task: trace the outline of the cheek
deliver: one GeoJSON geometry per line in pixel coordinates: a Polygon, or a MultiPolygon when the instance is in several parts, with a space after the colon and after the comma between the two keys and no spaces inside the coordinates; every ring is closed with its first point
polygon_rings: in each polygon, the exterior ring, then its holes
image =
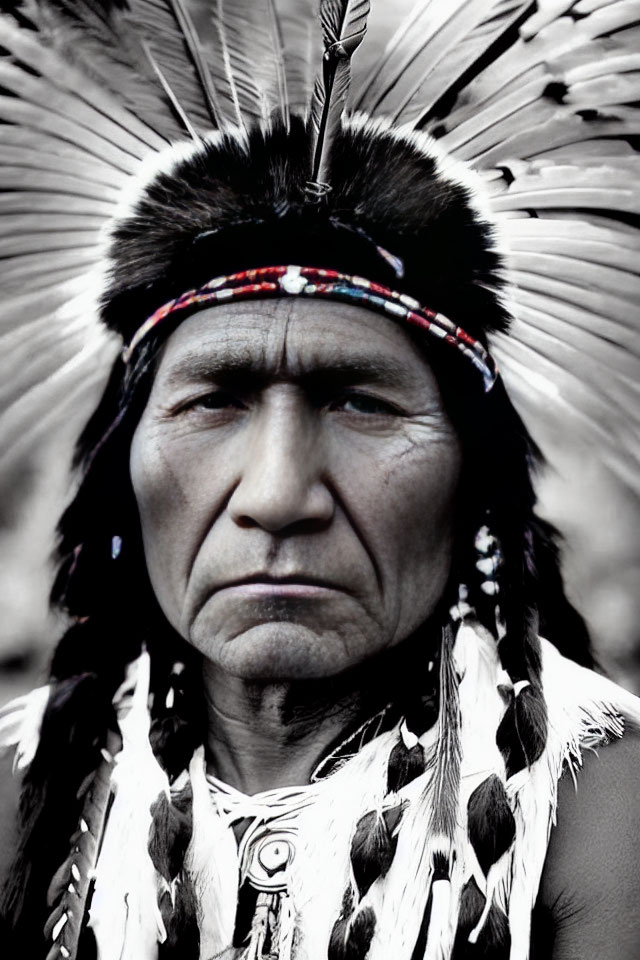
{"type": "Polygon", "coordinates": [[[189,475],[195,471],[195,465],[182,455],[177,462],[170,445],[162,442],[142,421],[133,438],[130,457],[130,476],[139,514],[147,569],[157,599],[165,615],[174,628],[178,629],[188,570],[189,545],[195,536],[194,526],[197,515],[188,492],[191,485],[197,489],[197,483],[189,484],[189,475]]]}
{"type": "Polygon", "coordinates": [[[414,629],[430,615],[441,597],[450,572],[456,494],[461,464],[461,455],[457,439],[452,436],[436,441],[423,450],[414,447],[390,464],[383,478],[378,506],[375,516],[379,531],[377,549],[387,603],[395,606],[395,616],[404,632],[414,629]]]}

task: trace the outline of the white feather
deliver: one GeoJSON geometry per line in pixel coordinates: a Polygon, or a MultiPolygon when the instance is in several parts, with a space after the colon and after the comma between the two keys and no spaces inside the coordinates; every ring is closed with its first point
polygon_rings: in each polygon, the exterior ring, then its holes
{"type": "Polygon", "coordinates": [[[148,841],[152,821],[151,806],[163,795],[169,795],[168,779],[153,754],[149,741],[150,718],[148,709],[150,662],[149,653],[143,652],[130,668],[126,683],[133,685],[133,694],[123,700],[119,712],[119,725],[122,736],[122,749],[115,759],[111,785],[115,795],[109,815],[97,864],[95,889],[89,912],[89,924],[95,936],[98,960],[155,960],[158,942],[162,942],[166,935],[158,906],[158,878],[148,852],[148,841]]]}
{"type": "Polygon", "coordinates": [[[30,766],[38,746],[41,724],[48,701],[51,687],[47,684],[11,701],[0,710],[0,750],[15,748],[13,770],[23,772],[30,766]]]}
{"type": "Polygon", "coordinates": [[[191,840],[185,856],[185,870],[193,884],[199,901],[198,923],[200,935],[200,959],[205,960],[220,953],[231,945],[234,931],[239,873],[237,844],[229,821],[210,794],[205,775],[204,747],[195,752],[189,767],[189,774],[193,792],[193,830],[191,840]]]}

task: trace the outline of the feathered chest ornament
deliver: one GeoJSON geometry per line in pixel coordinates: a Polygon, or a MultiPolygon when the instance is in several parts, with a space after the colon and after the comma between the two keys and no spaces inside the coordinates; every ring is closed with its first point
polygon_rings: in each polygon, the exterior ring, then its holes
{"type": "MultiPolygon", "coordinates": [[[[188,900],[196,906],[197,942],[182,941],[182,950],[202,960],[219,957],[247,960],[341,960],[352,956],[371,960],[462,957],[470,943],[497,957],[527,960],[532,914],[556,809],[557,783],[563,770],[579,771],[583,752],[623,734],[623,717],[640,720],[638,700],[611,682],[561,657],[551,645],[542,640],[542,680],[551,733],[541,756],[516,776],[506,777],[507,752],[496,745],[496,730],[518,689],[507,689],[493,638],[471,620],[459,628],[451,656],[458,705],[455,735],[459,756],[449,755],[436,717],[424,715],[427,730],[417,736],[415,713],[410,721],[391,706],[363,726],[321,764],[309,785],[276,789],[248,797],[208,774],[202,747],[171,788],[149,745],[149,657],[146,653],[133,663],[115,701],[122,744],[113,757],[105,751],[105,772],[98,773],[70,854],[52,881],[49,900],[56,905],[48,924],[51,957],[82,958],[80,931],[87,925],[99,960],[154,960],[163,954],[171,918],[174,923],[188,900]],[[443,810],[450,811],[452,830],[443,827],[443,810]]],[[[42,712],[42,695],[38,692],[13,704],[1,720],[2,744],[16,743],[23,768],[32,758],[34,717],[42,712]]]]}

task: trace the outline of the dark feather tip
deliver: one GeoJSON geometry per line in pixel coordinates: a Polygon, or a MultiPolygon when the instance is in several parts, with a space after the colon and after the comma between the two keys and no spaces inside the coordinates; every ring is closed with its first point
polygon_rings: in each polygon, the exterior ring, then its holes
{"type": "Polygon", "coordinates": [[[468,803],[468,835],[482,870],[486,874],[491,866],[509,849],[515,838],[516,829],[515,820],[509,804],[505,789],[498,776],[494,774],[481,783],[472,793],[468,803]]]}
{"type": "Polygon", "coordinates": [[[179,875],[192,834],[192,821],[191,808],[183,812],[170,802],[166,795],[162,794],[152,807],[152,823],[149,838],[148,848],[150,857],[157,871],[169,882],[179,875]]]}
{"type": "Polygon", "coordinates": [[[175,885],[175,896],[173,904],[169,894],[165,894],[160,903],[161,912],[167,935],[166,940],[158,947],[158,960],[198,960],[200,953],[200,936],[197,918],[198,914],[198,901],[195,889],[187,877],[182,877],[175,885]]]}
{"type": "Polygon", "coordinates": [[[491,907],[486,920],[475,944],[469,943],[469,935],[478,923],[485,905],[485,898],[472,877],[465,886],[462,892],[458,927],[451,960],[508,960],[511,946],[511,941],[507,917],[494,903],[491,907]]]}
{"type": "Polygon", "coordinates": [[[433,856],[432,866],[433,870],[432,877],[432,881],[447,880],[450,878],[450,861],[448,856],[440,851],[436,851],[433,856]]]}
{"type": "Polygon", "coordinates": [[[351,861],[354,875],[360,897],[364,897],[377,878],[386,875],[393,860],[397,843],[397,838],[391,836],[385,822],[384,818],[375,811],[370,811],[359,820],[351,845],[351,861]]]}
{"type": "Polygon", "coordinates": [[[352,921],[342,916],[335,923],[331,934],[327,957],[331,960],[365,960],[368,953],[375,930],[376,920],[374,911],[369,907],[365,907],[356,914],[352,921]]]}
{"type": "Polygon", "coordinates": [[[496,742],[504,758],[508,778],[526,767],[531,766],[542,754],[546,745],[547,729],[547,721],[546,706],[540,694],[535,691],[533,687],[529,686],[521,690],[507,708],[496,734],[496,742]]]}
{"type": "Polygon", "coordinates": [[[387,792],[396,792],[424,772],[425,768],[425,757],[423,747],[419,744],[408,750],[401,738],[392,750],[389,758],[387,776],[387,792]]]}

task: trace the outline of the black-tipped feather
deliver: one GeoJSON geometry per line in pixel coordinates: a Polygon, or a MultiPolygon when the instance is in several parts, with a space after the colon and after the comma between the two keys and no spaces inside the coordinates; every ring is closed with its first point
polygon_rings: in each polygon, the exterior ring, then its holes
{"type": "Polygon", "coordinates": [[[370,811],[358,821],[351,846],[351,863],[360,898],[364,897],[375,880],[386,875],[392,863],[398,839],[391,836],[385,820],[377,811],[370,811]]]}
{"type": "Polygon", "coordinates": [[[422,746],[418,743],[411,749],[407,748],[403,740],[399,739],[390,753],[387,772],[387,792],[397,792],[414,779],[425,772],[425,755],[422,746]]]}
{"type": "Polygon", "coordinates": [[[507,917],[500,908],[492,904],[482,929],[475,943],[470,943],[468,939],[471,932],[477,925],[485,906],[485,899],[473,877],[465,885],[462,891],[458,926],[451,960],[508,960],[511,941],[507,917]]]}
{"type": "Polygon", "coordinates": [[[335,923],[330,940],[328,952],[328,960],[365,960],[375,931],[376,921],[375,913],[371,907],[366,907],[356,913],[352,921],[342,917],[335,923]]]}
{"type": "Polygon", "coordinates": [[[316,82],[311,109],[311,124],[314,136],[312,151],[311,182],[322,192],[329,184],[329,160],[333,143],[341,128],[349,88],[351,72],[350,61],[353,54],[362,41],[366,30],[366,22],[370,7],[370,0],[321,0],[320,13],[325,51],[322,72],[316,82]]]}
{"type": "Polygon", "coordinates": [[[533,764],[542,754],[546,741],[547,720],[545,703],[541,695],[531,685],[520,691],[518,695],[514,696],[505,713],[496,733],[496,742],[504,757],[508,777],[533,764]]]}
{"type": "Polygon", "coordinates": [[[486,874],[491,866],[506,852],[515,840],[515,820],[509,804],[505,789],[498,776],[494,774],[489,777],[474,790],[469,799],[467,811],[468,817],[468,834],[482,870],[486,874]]]}

